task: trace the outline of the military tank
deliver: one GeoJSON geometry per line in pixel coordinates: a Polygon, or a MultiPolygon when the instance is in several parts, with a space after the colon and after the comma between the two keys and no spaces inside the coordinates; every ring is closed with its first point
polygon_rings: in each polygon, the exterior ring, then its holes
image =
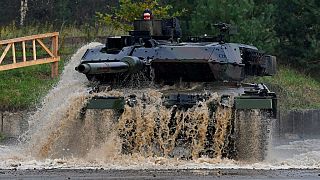
{"type": "Polygon", "coordinates": [[[265,84],[243,83],[244,79],[251,76],[270,76],[276,74],[276,57],[264,53],[253,46],[243,44],[226,42],[225,38],[229,30],[229,24],[219,23],[215,25],[220,30],[221,34],[215,37],[190,37],[187,41],[181,42],[181,29],[177,18],[159,20],[155,19],[134,20],[134,29],[127,35],[107,38],[106,44],[87,50],[76,69],[80,73],[85,74],[89,81],[96,82],[90,91],[91,95],[82,111],[84,117],[86,111],[90,109],[110,109],[116,111],[119,120],[123,127],[118,133],[122,140],[122,152],[126,154],[141,153],[150,156],[164,156],[191,159],[205,156],[212,158],[227,158],[243,160],[263,160],[266,155],[270,130],[270,121],[276,118],[277,110],[277,101],[276,94],[268,89],[265,84]],[[157,98],[153,99],[145,89],[156,91],[157,98]],[[124,93],[120,95],[111,95],[107,93],[116,90],[124,93]]]}

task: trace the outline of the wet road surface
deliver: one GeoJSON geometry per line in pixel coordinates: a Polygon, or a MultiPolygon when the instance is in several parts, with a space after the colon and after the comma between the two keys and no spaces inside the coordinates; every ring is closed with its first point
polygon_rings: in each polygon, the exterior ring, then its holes
{"type": "Polygon", "coordinates": [[[0,179],[133,179],[131,180],[138,179],[158,179],[156,180],[163,179],[217,179],[221,180],[228,179],[275,179],[316,180],[320,180],[320,169],[298,169],[276,170],[266,170],[244,169],[220,169],[208,170],[204,169],[194,170],[124,170],[114,170],[92,169],[53,169],[45,170],[47,169],[37,170],[19,170],[14,169],[10,170],[0,170],[0,179]]]}

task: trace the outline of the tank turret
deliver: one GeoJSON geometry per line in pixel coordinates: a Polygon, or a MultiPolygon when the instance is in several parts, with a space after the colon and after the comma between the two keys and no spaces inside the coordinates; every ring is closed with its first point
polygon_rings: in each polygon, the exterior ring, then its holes
{"type": "Polygon", "coordinates": [[[276,58],[259,51],[256,47],[243,44],[231,43],[225,42],[225,33],[228,32],[229,26],[223,23],[216,24],[222,33],[216,37],[217,42],[210,42],[208,38],[206,40],[199,38],[190,42],[179,42],[181,31],[179,21],[175,18],[162,20],[151,19],[149,20],[136,20],[134,23],[134,30],[129,32],[129,36],[113,37],[107,38],[106,46],[88,50],[81,60],[81,64],[76,68],[80,73],[98,75],[96,79],[103,81],[112,73],[131,73],[131,71],[126,71],[129,67],[127,63],[122,61],[123,58],[129,56],[135,59],[139,59],[139,64],[144,64],[144,69],[139,70],[148,73],[152,72],[152,74],[144,74],[150,79],[154,79],[155,83],[162,82],[167,82],[174,83],[175,81],[198,82],[206,82],[225,81],[240,82],[249,76],[262,76],[275,74],[276,70],[276,58]]]}

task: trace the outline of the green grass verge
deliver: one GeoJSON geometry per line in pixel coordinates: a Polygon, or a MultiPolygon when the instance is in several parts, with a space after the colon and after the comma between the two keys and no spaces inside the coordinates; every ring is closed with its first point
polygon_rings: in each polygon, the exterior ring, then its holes
{"type": "Polygon", "coordinates": [[[51,70],[50,68],[50,64],[46,64],[44,65],[32,66],[24,68],[16,69],[8,71],[0,72],[0,77],[2,77],[0,83],[0,87],[1,91],[0,96],[0,107],[3,109],[12,109],[10,108],[18,109],[25,108],[37,102],[35,100],[44,95],[44,93],[48,91],[54,84],[57,80],[50,78],[50,74],[51,70]]]}
{"type": "Polygon", "coordinates": [[[320,108],[320,82],[311,77],[305,75],[297,71],[287,67],[280,66],[276,75],[271,77],[264,77],[254,78],[253,81],[254,82],[264,83],[268,85],[269,89],[276,92],[279,100],[280,109],[286,110],[291,109],[303,109],[316,108],[320,108]]]}
{"type": "MultiPolygon", "coordinates": [[[[42,65],[38,65],[22,68],[5,71],[0,72],[0,87],[1,91],[0,96],[0,110],[16,110],[30,108],[34,107],[38,104],[41,99],[57,82],[59,78],[51,79],[51,64],[44,64],[42,65]]],[[[59,63],[59,71],[61,72],[63,68],[64,64],[74,52],[78,47],[66,47],[60,50],[61,60],[59,63]]]]}
{"type": "Polygon", "coordinates": [[[31,35],[46,33],[51,32],[59,32],[60,34],[60,41],[63,41],[64,38],[71,37],[85,37],[88,41],[94,39],[95,37],[102,36],[118,35],[123,34],[123,31],[121,31],[109,26],[96,26],[84,25],[80,26],[72,25],[68,25],[54,26],[50,24],[38,24],[30,25],[22,27],[16,25],[16,24],[12,23],[12,24],[5,26],[1,26],[0,29],[0,40],[1,40],[20,37],[31,35]]]}

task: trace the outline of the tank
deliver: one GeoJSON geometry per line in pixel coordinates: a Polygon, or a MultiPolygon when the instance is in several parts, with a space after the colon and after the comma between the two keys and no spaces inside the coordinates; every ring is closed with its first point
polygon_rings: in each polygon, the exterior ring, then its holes
{"type": "Polygon", "coordinates": [[[241,159],[251,161],[263,160],[266,155],[270,135],[271,123],[277,116],[277,101],[276,94],[270,91],[265,84],[245,83],[247,77],[258,76],[273,76],[276,72],[276,57],[265,53],[250,45],[226,42],[229,30],[229,24],[219,23],[215,25],[221,31],[220,35],[213,37],[206,36],[200,37],[191,37],[181,42],[181,29],[177,18],[158,20],[135,20],[134,25],[134,30],[127,35],[116,37],[108,37],[106,44],[87,50],[76,69],[80,73],[85,74],[89,81],[97,83],[90,90],[91,95],[86,106],[81,110],[83,117],[89,109],[101,110],[108,109],[116,111],[118,119],[128,119],[122,122],[124,127],[131,127],[130,130],[122,130],[119,134],[122,140],[122,152],[127,154],[138,153],[147,154],[153,156],[164,156],[188,159],[203,157],[241,159]],[[146,91],[151,89],[157,92],[156,100],[152,100],[151,94],[146,91]],[[120,91],[124,95],[108,95],[108,92],[115,90],[120,91]],[[142,120],[136,117],[130,117],[130,111],[137,113],[143,113],[139,116],[142,120]],[[144,124],[142,132],[138,132],[139,123],[144,124]],[[146,132],[148,128],[152,130],[148,137],[142,134],[146,132]]]}

